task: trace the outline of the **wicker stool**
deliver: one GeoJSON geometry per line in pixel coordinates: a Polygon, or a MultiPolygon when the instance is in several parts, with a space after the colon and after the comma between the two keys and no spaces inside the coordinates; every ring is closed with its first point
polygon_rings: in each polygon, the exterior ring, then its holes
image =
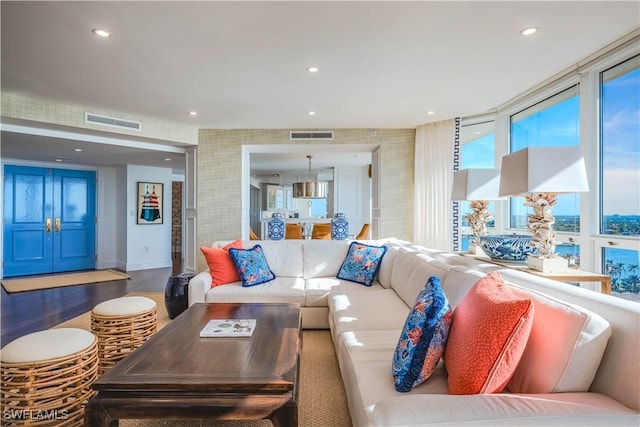
{"type": "Polygon", "coordinates": [[[106,301],[95,306],[91,314],[91,330],[98,338],[99,375],[111,369],[119,361],[135,350],[154,334],[157,328],[156,303],[150,298],[134,296],[118,298],[106,301]]]}
{"type": "Polygon", "coordinates": [[[2,426],[83,426],[84,407],[94,392],[90,387],[97,377],[98,363],[96,337],[88,331],[74,328],[60,328],[33,333],[14,340],[3,348],[0,356],[2,420],[2,426]]]}

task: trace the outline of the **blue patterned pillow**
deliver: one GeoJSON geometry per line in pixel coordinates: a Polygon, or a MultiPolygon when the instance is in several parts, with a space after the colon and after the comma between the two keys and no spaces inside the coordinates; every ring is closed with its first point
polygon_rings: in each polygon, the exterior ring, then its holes
{"type": "Polygon", "coordinates": [[[248,287],[265,283],[275,279],[274,273],[270,270],[262,249],[260,245],[256,245],[249,249],[242,249],[230,248],[229,253],[235,265],[241,280],[243,287],[248,287]]]}
{"type": "Polygon", "coordinates": [[[443,354],[448,336],[452,318],[452,309],[441,287],[440,280],[437,276],[431,276],[424,288],[418,295],[413,308],[407,318],[400,336],[393,358],[392,367],[396,391],[407,392],[430,377],[443,354]]]}
{"type": "Polygon", "coordinates": [[[337,278],[363,284],[367,286],[371,286],[378,272],[383,257],[387,250],[387,246],[372,246],[357,242],[351,242],[347,255],[338,273],[337,278]]]}

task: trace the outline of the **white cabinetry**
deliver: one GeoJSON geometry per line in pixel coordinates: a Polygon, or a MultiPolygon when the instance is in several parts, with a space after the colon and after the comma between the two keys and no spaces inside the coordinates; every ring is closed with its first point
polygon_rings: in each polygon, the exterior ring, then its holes
{"type": "Polygon", "coordinates": [[[292,188],[287,186],[270,185],[266,185],[266,210],[273,210],[286,209],[288,210],[293,208],[292,188]]]}

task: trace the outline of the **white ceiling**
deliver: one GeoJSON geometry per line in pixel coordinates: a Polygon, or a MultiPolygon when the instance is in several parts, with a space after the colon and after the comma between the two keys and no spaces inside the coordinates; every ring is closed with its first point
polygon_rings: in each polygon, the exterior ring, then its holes
{"type": "MultiPolygon", "coordinates": [[[[423,123],[488,112],[640,26],[640,1],[590,1],[494,2],[472,1],[357,2],[336,1],[267,2],[163,1],[116,2],[25,2],[1,1],[1,91],[56,100],[65,103],[155,118],[202,128],[276,128],[280,129],[411,128],[423,123]],[[114,33],[110,39],[97,39],[90,31],[101,26],[114,33]],[[541,31],[527,39],[519,35],[520,29],[536,25],[541,31]],[[321,69],[314,75],[304,70],[310,64],[321,69]],[[199,112],[195,118],[187,114],[191,109],[199,112]]],[[[2,156],[27,156],[34,161],[34,150],[45,158],[58,156],[57,145],[2,131],[2,156]]],[[[121,146],[105,146],[90,159],[77,158],[83,162],[126,162],[137,154],[121,146]]],[[[139,161],[165,162],[160,154],[139,161]]]]}

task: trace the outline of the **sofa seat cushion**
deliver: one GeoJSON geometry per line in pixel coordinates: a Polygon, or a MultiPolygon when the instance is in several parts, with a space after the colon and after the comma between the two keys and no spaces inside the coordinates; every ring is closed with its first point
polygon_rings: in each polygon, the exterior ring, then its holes
{"type": "Polygon", "coordinates": [[[427,398],[416,394],[380,401],[375,405],[372,426],[418,426],[423,425],[454,426],[468,425],[475,426],[498,426],[505,427],[520,426],[637,426],[639,418],[635,412],[606,395],[595,393],[566,393],[518,395],[504,393],[498,394],[464,395],[451,396],[445,395],[434,395],[427,398]]]}
{"type": "Polygon", "coordinates": [[[400,334],[399,330],[350,331],[341,335],[337,352],[350,410],[354,426],[360,426],[371,425],[371,420],[375,406],[378,401],[400,396],[405,396],[413,394],[447,394],[447,377],[442,362],[439,363],[429,379],[406,393],[396,392],[394,384],[394,380],[391,370],[392,357],[400,334]]]}
{"type": "MultiPolygon", "coordinates": [[[[328,307],[328,298],[331,292],[350,292],[351,289],[356,290],[362,290],[363,286],[354,282],[338,279],[335,277],[320,277],[307,279],[305,285],[305,306],[313,306],[328,307]]],[[[382,288],[379,283],[374,283],[373,285],[365,290],[381,290],[382,288]]]]}
{"type": "Polygon", "coordinates": [[[277,303],[297,303],[303,305],[305,297],[304,284],[304,279],[297,277],[277,277],[273,280],[257,286],[247,287],[243,287],[241,282],[236,282],[211,288],[205,295],[205,302],[209,303],[214,302],[254,302],[277,303]]]}
{"type": "MultiPolygon", "coordinates": [[[[396,341],[392,347],[395,348],[399,334],[410,311],[410,307],[403,302],[392,289],[382,289],[376,290],[355,284],[353,286],[359,286],[361,290],[343,289],[338,293],[332,293],[328,299],[328,303],[334,327],[333,333],[335,337],[347,331],[364,330],[394,330],[396,334],[396,341]]],[[[389,364],[393,353],[393,350],[389,356],[389,364]]]]}

